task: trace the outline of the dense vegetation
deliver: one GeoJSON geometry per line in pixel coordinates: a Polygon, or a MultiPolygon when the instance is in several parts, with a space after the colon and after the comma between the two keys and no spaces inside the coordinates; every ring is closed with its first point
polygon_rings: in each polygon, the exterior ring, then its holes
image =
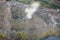
{"type": "Polygon", "coordinates": [[[41,4],[47,7],[58,9],[59,8],[60,10],[60,6],[58,5],[52,4],[50,3],[46,0],[38,0],[42,3],[41,4]]]}
{"type": "MultiPolygon", "coordinates": [[[[39,1],[43,6],[56,9],[60,9],[60,6],[58,5],[53,4],[48,2],[48,0],[10,0],[12,1],[16,1],[24,3],[28,3],[28,4],[34,1],[39,1]]],[[[57,1],[58,1],[59,0],[57,0],[57,1]]]]}

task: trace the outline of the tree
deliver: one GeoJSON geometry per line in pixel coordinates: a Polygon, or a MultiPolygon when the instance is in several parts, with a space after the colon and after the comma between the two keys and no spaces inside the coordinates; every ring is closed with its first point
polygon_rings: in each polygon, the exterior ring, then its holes
{"type": "Polygon", "coordinates": [[[60,9],[60,4],[59,6],[60,2],[59,0],[34,0],[36,1],[40,1],[40,3],[44,6],[57,9],[60,9]]]}

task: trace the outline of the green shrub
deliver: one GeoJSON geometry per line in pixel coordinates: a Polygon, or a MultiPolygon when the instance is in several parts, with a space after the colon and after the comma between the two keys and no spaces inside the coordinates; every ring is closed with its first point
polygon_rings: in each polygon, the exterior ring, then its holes
{"type": "Polygon", "coordinates": [[[6,38],[6,34],[2,33],[0,33],[0,38],[2,39],[6,38]]]}
{"type": "Polygon", "coordinates": [[[28,40],[28,36],[25,32],[21,32],[17,34],[18,39],[27,40],[28,40]]]}

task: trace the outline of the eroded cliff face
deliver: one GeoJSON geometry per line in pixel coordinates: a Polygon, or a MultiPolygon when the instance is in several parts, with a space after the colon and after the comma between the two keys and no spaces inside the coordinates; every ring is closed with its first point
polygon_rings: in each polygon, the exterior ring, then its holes
{"type": "Polygon", "coordinates": [[[15,28],[16,29],[17,28],[17,31],[20,28],[21,29],[22,28],[23,29],[25,28],[26,29],[27,28],[29,30],[30,28],[32,28],[32,27],[35,28],[38,30],[38,28],[42,28],[43,30],[45,28],[48,29],[49,26],[49,28],[52,27],[52,28],[56,28],[57,24],[60,24],[56,21],[59,20],[59,16],[60,14],[59,14],[59,9],[52,9],[52,8],[41,7],[41,6],[38,8],[38,10],[36,11],[36,13],[33,14],[32,19],[29,20],[29,19],[26,18],[26,13],[24,12],[25,11],[25,8],[29,8],[31,6],[27,4],[23,4],[23,3],[17,3],[17,2],[16,3],[14,2],[11,4],[11,2],[10,3],[11,5],[10,6],[11,6],[11,14],[12,15],[11,17],[13,22],[14,22],[11,24],[13,29],[15,28]],[[39,22],[39,20],[42,20],[39,22]],[[20,25],[17,25],[20,24],[20,25]],[[56,20],[56,19],[58,19],[56,20]],[[19,21],[21,21],[19,22],[19,21]],[[17,24],[15,25],[15,24],[17,24]],[[38,25],[38,24],[40,24],[38,25]],[[17,27],[17,26],[19,26],[17,27]],[[37,26],[39,26],[37,27],[37,26]],[[22,27],[21,26],[22,26],[22,27]],[[34,26],[34,27],[33,27],[34,26]],[[15,27],[16,27],[16,28],[15,27]],[[21,28],[20,27],[21,27],[21,28]]]}
{"type": "MultiPolygon", "coordinates": [[[[47,7],[44,7],[39,5],[39,6],[36,11],[34,6],[37,6],[34,4],[33,7],[30,4],[23,4],[23,3],[15,2],[13,1],[13,2],[12,1],[9,1],[9,2],[3,2],[0,4],[0,35],[2,33],[6,34],[7,35],[7,39],[10,39],[11,40],[11,39],[14,39],[15,40],[17,38],[17,36],[19,36],[19,35],[17,35],[19,33],[23,34],[22,36],[25,35],[24,33],[28,34],[26,36],[28,36],[28,39],[31,40],[31,39],[34,40],[35,39],[35,40],[40,40],[40,38],[45,38],[46,36],[49,36],[49,35],[54,35],[54,36],[57,36],[57,35],[60,36],[60,33],[59,32],[60,32],[60,9],[52,9],[52,8],[47,8],[47,7]],[[32,18],[31,19],[28,19],[28,17],[26,15],[29,13],[25,12],[26,9],[28,9],[28,11],[30,10],[30,13],[32,10],[35,10],[35,12],[34,11],[32,15],[30,15],[32,18]],[[22,32],[24,32],[22,33],[22,32]],[[12,36],[13,36],[13,37],[12,36]]],[[[23,38],[25,40],[25,39],[23,38]]],[[[22,39],[22,38],[21,38],[22,39]]]]}
{"type": "Polygon", "coordinates": [[[6,2],[8,3],[4,3],[4,4],[0,6],[1,10],[0,8],[0,28],[5,29],[3,30],[9,31],[14,30],[20,32],[21,31],[29,33],[33,32],[34,33],[38,33],[36,32],[40,33],[44,32],[49,31],[49,29],[52,31],[57,31],[58,27],[60,30],[59,26],[60,28],[60,13],[59,9],[54,9],[43,7],[40,6],[36,12],[32,15],[32,19],[27,19],[26,17],[26,13],[24,12],[25,10],[25,8],[30,8],[30,5],[16,2],[6,2]]]}
{"type": "Polygon", "coordinates": [[[11,31],[11,26],[9,20],[11,17],[9,6],[6,4],[7,3],[2,1],[2,3],[0,5],[0,26],[1,28],[0,29],[2,29],[6,31],[11,31]]]}

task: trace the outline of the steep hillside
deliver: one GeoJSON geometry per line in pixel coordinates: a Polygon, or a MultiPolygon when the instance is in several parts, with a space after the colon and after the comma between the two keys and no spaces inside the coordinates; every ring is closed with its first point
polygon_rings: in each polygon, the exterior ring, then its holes
{"type": "MultiPolygon", "coordinates": [[[[34,12],[34,14],[33,14],[31,19],[29,19],[26,16],[27,15],[27,12],[25,12],[25,9],[28,8],[28,9],[32,9],[33,10],[32,8],[34,8],[29,4],[20,3],[15,1],[3,2],[0,4],[0,34],[1,32],[5,33],[8,37],[7,38],[9,38],[10,36],[12,36],[12,35],[16,37],[18,36],[19,38],[22,34],[23,38],[20,38],[26,40],[26,39],[24,39],[25,36],[27,36],[24,33],[27,33],[29,40],[31,40],[32,39],[33,40],[33,39],[36,39],[37,40],[39,38],[40,39],[40,38],[43,38],[47,36],[60,36],[60,33],[59,32],[60,32],[60,9],[49,8],[49,7],[42,6],[40,5],[37,10],[34,12]],[[21,35],[20,36],[16,34],[21,33],[21,35]],[[2,29],[3,31],[1,31],[2,29]],[[35,38],[36,35],[36,38],[35,38]],[[11,35],[10,34],[11,34],[11,35]],[[13,35],[14,34],[14,35],[13,35]],[[17,36],[16,35],[17,35],[17,36]],[[37,39],[36,38],[37,38],[37,39]]],[[[12,37],[10,38],[11,39],[12,37]]],[[[30,10],[30,11],[32,11],[30,10]]]]}

